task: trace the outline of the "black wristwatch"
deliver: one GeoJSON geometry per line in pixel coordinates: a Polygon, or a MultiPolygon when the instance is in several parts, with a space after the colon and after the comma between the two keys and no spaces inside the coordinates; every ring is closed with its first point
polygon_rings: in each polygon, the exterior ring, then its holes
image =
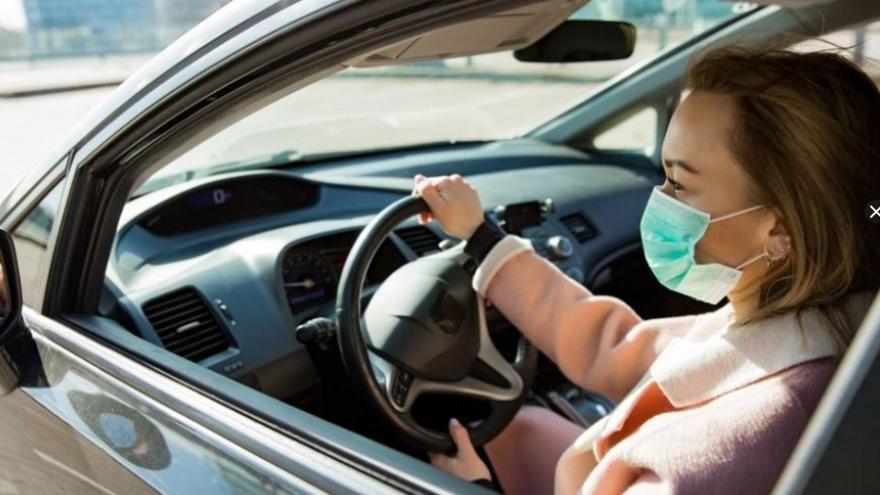
{"type": "Polygon", "coordinates": [[[484,220],[467,240],[464,249],[465,253],[478,264],[482,262],[494,246],[505,237],[507,233],[499,226],[494,221],[488,214],[484,214],[484,220]]]}

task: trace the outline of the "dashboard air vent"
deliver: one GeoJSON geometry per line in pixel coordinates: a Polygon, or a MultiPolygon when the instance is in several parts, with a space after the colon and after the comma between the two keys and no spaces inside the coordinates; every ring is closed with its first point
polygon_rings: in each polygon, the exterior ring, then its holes
{"type": "Polygon", "coordinates": [[[593,225],[583,214],[577,212],[561,217],[561,221],[577,240],[581,243],[593,238],[597,235],[596,229],[593,225]]]}
{"type": "Polygon", "coordinates": [[[425,226],[416,226],[414,227],[409,227],[396,230],[395,232],[419,257],[440,250],[438,246],[440,239],[435,233],[425,226]]]}
{"type": "Polygon", "coordinates": [[[156,298],[144,304],[143,309],[145,315],[157,333],[166,349],[178,355],[195,362],[224,351],[229,348],[231,343],[203,298],[193,288],[184,288],[156,298]]]}

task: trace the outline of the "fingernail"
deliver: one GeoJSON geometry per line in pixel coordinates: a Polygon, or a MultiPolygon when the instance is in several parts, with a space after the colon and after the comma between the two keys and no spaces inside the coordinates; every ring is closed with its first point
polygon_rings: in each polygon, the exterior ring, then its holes
{"type": "Polygon", "coordinates": [[[457,419],[455,418],[451,418],[449,423],[451,428],[457,428],[461,426],[457,419]]]}

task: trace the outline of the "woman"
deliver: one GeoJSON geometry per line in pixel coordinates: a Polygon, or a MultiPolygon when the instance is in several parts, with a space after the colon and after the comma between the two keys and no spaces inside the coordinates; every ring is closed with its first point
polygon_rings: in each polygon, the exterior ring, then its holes
{"type": "MultiPolygon", "coordinates": [[[[645,258],[653,272],[666,287],[713,304],[726,296],[729,302],[715,312],[644,320],[619,298],[593,294],[535,253],[528,241],[513,235],[497,236],[480,257],[474,287],[493,304],[576,385],[603,393],[621,402],[611,414],[585,431],[547,409],[525,406],[502,433],[484,446],[504,493],[765,493],[771,490],[880,284],[880,230],[865,220],[866,203],[880,195],[880,95],[874,83],[857,67],[837,54],[724,48],[709,53],[690,66],[685,77],[686,94],[672,117],[662,148],[665,183],[652,191],[640,223],[645,258]]],[[[431,208],[419,221],[437,220],[446,232],[474,244],[474,236],[491,239],[477,192],[460,176],[428,178],[417,176],[413,193],[422,196],[431,208]]],[[[431,463],[467,480],[487,480],[491,473],[475,452],[465,429],[453,420],[449,427],[458,449],[454,457],[431,453],[431,463]]]]}

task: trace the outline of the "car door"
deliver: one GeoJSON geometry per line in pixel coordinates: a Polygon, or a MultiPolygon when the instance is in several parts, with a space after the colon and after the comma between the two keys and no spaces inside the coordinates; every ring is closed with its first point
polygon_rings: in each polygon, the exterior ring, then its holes
{"type": "MultiPolygon", "coordinates": [[[[346,470],[333,469],[333,477],[320,456],[289,449],[287,462],[315,463],[317,467],[302,467],[297,473],[311,473],[314,483],[284,471],[223,438],[205,431],[203,426],[179,415],[182,401],[209,417],[212,404],[203,397],[188,397],[186,392],[129,362],[26,306],[22,306],[19,270],[11,235],[0,229],[0,378],[0,439],[0,488],[5,493],[64,493],[68,494],[121,493],[309,493],[321,490],[344,491],[343,483],[357,483],[367,494],[388,491],[380,481],[346,476],[346,470]],[[168,394],[160,401],[125,383],[135,372],[168,394]]],[[[254,431],[238,431],[245,436],[254,431]]]]}
{"type": "MultiPolygon", "coordinates": [[[[40,374],[30,374],[29,370],[39,369],[39,358],[35,344],[29,333],[27,319],[22,317],[20,273],[11,236],[4,230],[0,230],[0,328],[0,428],[0,493],[65,493],[80,494],[103,493],[155,493],[148,485],[78,432],[75,426],[64,421],[43,404],[33,393],[46,389],[45,382],[40,374]],[[23,376],[26,382],[19,383],[23,376]]],[[[94,424],[100,423],[100,409],[80,407],[82,420],[94,424]]],[[[141,422],[146,421],[139,412],[128,411],[129,416],[141,422]]],[[[50,222],[52,217],[42,217],[50,222]]],[[[106,401],[114,400],[104,395],[106,401]]]]}

